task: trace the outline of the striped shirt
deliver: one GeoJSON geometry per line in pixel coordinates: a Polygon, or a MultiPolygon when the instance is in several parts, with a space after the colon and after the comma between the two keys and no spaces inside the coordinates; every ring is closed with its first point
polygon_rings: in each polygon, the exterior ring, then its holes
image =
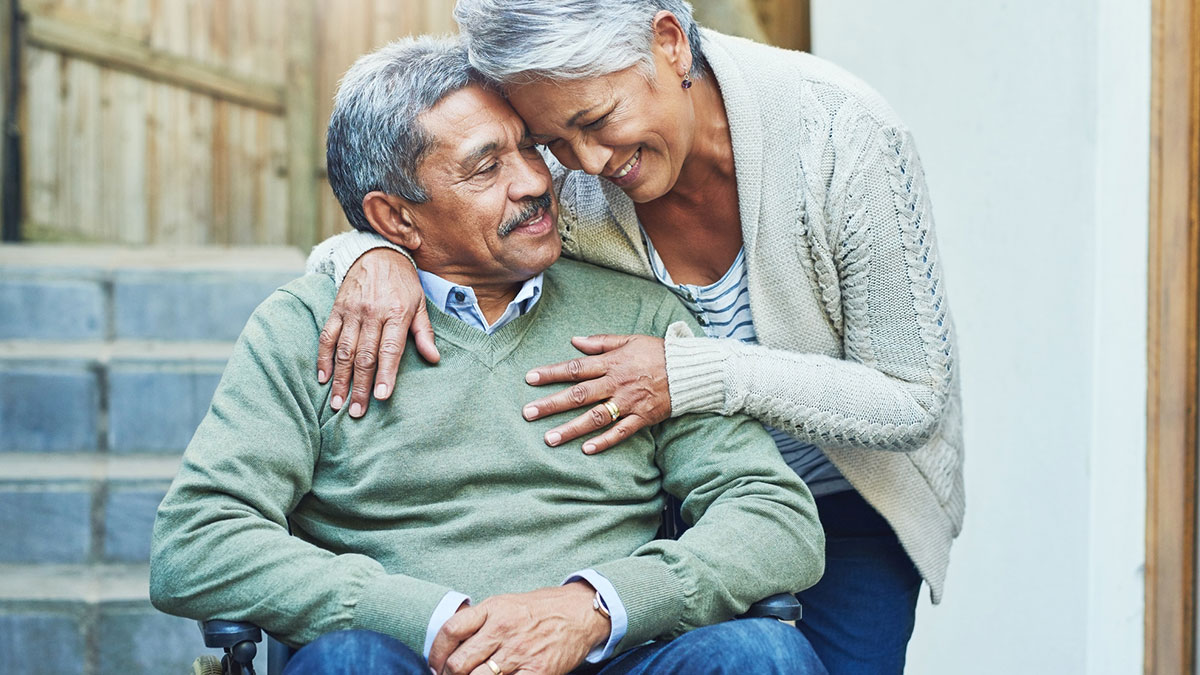
{"type": "MultiPolygon", "coordinates": [[[[739,251],[737,257],[727,272],[718,281],[706,286],[675,284],[648,237],[643,230],[642,235],[648,251],[652,269],[657,279],[678,295],[709,337],[734,339],[757,345],[757,338],[752,319],[744,248],[739,251]]],[[[849,483],[816,445],[803,442],[786,433],[765,424],[785,461],[807,484],[815,497],[853,489],[849,483]]]]}

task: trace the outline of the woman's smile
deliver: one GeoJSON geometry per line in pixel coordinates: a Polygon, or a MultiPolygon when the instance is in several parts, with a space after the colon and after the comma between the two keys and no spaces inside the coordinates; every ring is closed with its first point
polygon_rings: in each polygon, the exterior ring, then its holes
{"type": "Polygon", "coordinates": [[[639,147],[634,153],[632,157],[614,173],[604,176],[620,188],[626,188],[632,185],[637,179],[640,173],[641,163],[641,148],[639,147]]]}

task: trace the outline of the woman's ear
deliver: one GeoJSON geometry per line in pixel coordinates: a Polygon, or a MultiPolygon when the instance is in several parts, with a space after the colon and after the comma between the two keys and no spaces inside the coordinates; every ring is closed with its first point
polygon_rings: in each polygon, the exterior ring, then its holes
{"type": "Polygon", "coordinates": [[[378,191],[373,191],[364,196],[362,206],[366,218],[376,232],[393,242],[411,251],[418,249],[422,243],[420,233],[415,225],[413,212],[410,204],[401,197],[378,191]]]}
{"type": "Polygon", "coordinates": [[[690,46],[686,32],[682,27],[677,18],[671,11],[661,10],[652,18],[652,27],[654,31],[654,47],[661,51],[663,55],[673,67],[677,76],[684,77],[691,70],[692,62],[692,56],[690,46]]]}

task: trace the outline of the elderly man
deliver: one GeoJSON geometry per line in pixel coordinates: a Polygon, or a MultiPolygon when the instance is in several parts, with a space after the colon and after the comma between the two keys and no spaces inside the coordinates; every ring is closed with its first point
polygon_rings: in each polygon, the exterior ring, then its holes
{"type": "MultiPolygon", "coordinates": [[[[505,673],[824,672],[800,632],[770,619],[728,621],[758,598],[813,585],[823,568],[823,537],[809,492],[783,462],[762,426],[745,418],[685,416],[639,432],[617,451],[586,459],[576,443],[549,449],[541,437],[556,421],[527,424],[518,411],[531,394],[522,375],[536,364],[565,359],[571,334],[606,332],[661,334],[689,316],[672,295],[655,285],[559,258],[560,244],[549,172],[513,109],[474,75],[457,41],[426,39],[400,41],[358,61],[345,76],[338,94],[328,136],[330,180],[350,220],[409,249],[419,269],[442,354],[437,366],[406,354],[396,392],[378,414],[360,420],[329,407],[329,388],[315,383],[309,370],[336,291],[329,277],[312,275],[277,290],[252,316],[155,522],[150,591],[157,608],[190,617],[253,621],[287,642],[304,645],[287,672],[505,673]],[[683,517],[695,525],[676,541],[655,540],[665,491],[682,499],[683,517]]],[[[619,410],[601,406],[596,413],[618,417],[619,410]]]]}

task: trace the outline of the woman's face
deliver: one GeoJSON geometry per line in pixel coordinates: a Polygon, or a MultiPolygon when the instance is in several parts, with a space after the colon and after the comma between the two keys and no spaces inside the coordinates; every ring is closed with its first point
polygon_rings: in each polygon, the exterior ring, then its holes
{"type": "MultiPolygon", "coordinates": [[[[535,142],[546,145],[564,166],[606,178],[622,189],[634,202],[643,203],[662,197],[674,187],[692,146],[695,114],[689,92],[680,84],[690,64],[690,56],[686,59],[687,67],[673,56],[678,52],[658,39],[654,45],[655,75],[649,78],[637,66],[591,80],[543,81],[512,87],[507,91],[510,102],[527,124],[535,142]]],[[[682,49],[688,49],[684,39],[682,49]]]]}

